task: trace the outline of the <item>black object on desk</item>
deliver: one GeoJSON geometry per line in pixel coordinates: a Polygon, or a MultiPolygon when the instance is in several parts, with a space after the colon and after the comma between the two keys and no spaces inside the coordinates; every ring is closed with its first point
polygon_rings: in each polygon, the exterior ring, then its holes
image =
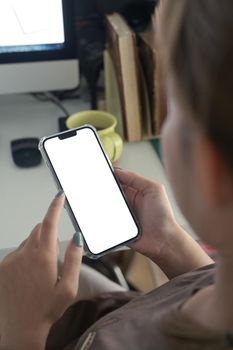
{"type": "Polygon", "coordinates": [[[18,139],[14,140],[11,141],[11,150],[14,163],[18,166],[23,168],[27,168],[36,166],[40,164],[42,159],[40,152],[38,149],[39,138],[23,138],[22,139],[18,139]]]}
{"type": "Polygon", "coordinates": [[[68,130],[67,125],[66,127],[66,123],[67,117],[59,117],[58,120],[58,128],[59,132],[62,132],[68,130]]]}

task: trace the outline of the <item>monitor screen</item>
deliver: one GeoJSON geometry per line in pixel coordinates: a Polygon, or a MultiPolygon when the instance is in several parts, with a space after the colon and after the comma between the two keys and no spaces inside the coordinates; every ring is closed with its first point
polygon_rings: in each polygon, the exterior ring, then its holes
{"type": "Polygon", "coordinates": [[[78,64],[76,50],[75,33],[73,13],[73,0],[0,0],[0,93],[25,92],[30,92],[54,90],[67,89],[76,87],[79,83],[78,64]]]}

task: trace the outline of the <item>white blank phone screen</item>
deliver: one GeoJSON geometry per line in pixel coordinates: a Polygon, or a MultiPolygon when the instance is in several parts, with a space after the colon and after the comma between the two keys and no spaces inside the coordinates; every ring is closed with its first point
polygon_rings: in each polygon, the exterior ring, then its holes
{"type": "Polygon", "coordinates": [[[47,139],[44,144],[45,149],[56,173],[68,201],[79,226],[83,234],[88,247],[93,254],[99,254],[124,242],[137,237],[138,233],[138,228],[121,192],[95,135],[92,129],[86,127],[77,131],[77,135],[61,140],[58,137],[47,139]]]}

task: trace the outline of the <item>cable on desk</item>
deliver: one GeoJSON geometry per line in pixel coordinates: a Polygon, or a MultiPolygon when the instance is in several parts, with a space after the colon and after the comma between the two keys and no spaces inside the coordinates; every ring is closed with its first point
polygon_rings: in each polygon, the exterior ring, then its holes
{"type": "Polygon", "coordinates": [[[49,92],[43,92],[41,93],[32,93],[31,95],[38,100],[41,101],[45,102],[46,101],[51,101],[53,103],[62,110],[65,115],[65,117],[69,117],[70,115],[70,113],[68,111],[61,102],[53,93],[49,92]]]}
{"type": "Polygon", "coordinates": [[[73,89],[65,90],[61,90],[53,92],[53,93],[59,100],[60,101],[68,100],[79,99],[80,97],[79,92],[80,90],[80,86],[77,87],[73,89]]]}

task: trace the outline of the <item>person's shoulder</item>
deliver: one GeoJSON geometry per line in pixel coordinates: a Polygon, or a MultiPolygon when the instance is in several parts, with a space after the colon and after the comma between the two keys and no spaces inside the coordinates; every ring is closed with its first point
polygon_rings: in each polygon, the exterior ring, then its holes
{"type": "Polygon", "coordinates": [[[166,283],[159,287],[148,293],[148,298],[156,300],[167,300],[168,303],[172,303],[176,300],[179,301],[187,298],[199,289],[203,288],[210,285],[214,283],[215,268],[215,264],[210,264],[194,270],[185,273],[181,275],[175,277],[166,283]]]}

